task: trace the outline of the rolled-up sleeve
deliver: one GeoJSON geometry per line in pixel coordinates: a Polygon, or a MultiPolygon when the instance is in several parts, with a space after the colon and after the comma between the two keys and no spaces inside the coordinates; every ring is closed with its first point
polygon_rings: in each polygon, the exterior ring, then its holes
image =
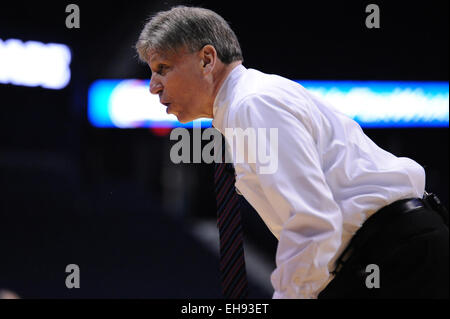
{"type": "Polygon", "coordinates": [[[242,100],[231,117],[229,124],[243,129],[252,128],[267,128],[266,145],[270,145],[272,150],[277,150],[277,154],[270,154],[277,157],[277,168],[271,172],[262,173],[266,164],[261,161],[255,152],[256,148],[244,146],[250,158],[255,158],[256,162],[252,167],[265,197],[272,207],[277,220],[281,220],[282,224],[276,256],[276,267],[271,276],[271,281],[274,288],[274,298],[316,298],[320,288],[329,280],[328,264],[336,253],[341,243],[342,225],[342,215],[323,174],[320,157],[311,132],[311,124],[307,118],[290,111],[290,107],[272,95],[250,95],[242,100]],[[276,140],[269,138],[270,128],[276,128],[278,132],[276,140]]]}

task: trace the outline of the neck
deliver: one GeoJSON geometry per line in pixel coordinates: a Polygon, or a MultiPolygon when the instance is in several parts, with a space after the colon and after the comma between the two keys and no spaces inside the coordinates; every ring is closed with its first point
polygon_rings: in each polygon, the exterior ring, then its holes
{"type": "Polygon", "coordinates": [[[214,77],[212,100],[209,117],[213,119],[213,107],[215,99],[223,83],[233,69],[237,66],[243,63],[241,62],[243,61],[235,61],[229,64],[222,64],[221,66],[214,77]]]}

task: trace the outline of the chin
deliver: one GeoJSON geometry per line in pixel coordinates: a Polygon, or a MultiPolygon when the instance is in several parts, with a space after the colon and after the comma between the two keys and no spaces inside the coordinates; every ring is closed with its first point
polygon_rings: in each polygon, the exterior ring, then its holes
{"type": "Polygon", "coordinates": [[[190,122],[193,120],[187,120],[182,118],[178,118],[178,121],[183,124],[185,124],[190,122]]]}
{"type": "Polygon", "coordinates": [[[189,117],[177,116],[178,121],[183,124],[185,124],[193,121],[201,117],[189,117]]]}
{"type": "Polygon", "coordinates": [[[182,123],[183,124],[189,123],[187,122],[189,121],[185,121],[187,120],[181,116],[177,115],[176,115],[178,122],[182,123]]]}

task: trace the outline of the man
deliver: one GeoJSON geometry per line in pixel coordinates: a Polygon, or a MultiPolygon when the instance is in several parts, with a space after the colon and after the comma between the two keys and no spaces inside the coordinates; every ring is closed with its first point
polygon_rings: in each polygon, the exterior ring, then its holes
{"type": "MultiPolygon", "coordinates": [[[[225,135],[227,128],[277,128],[277,141],[266,140],[270,147],[278,147],[278,164],[276,172],[262,173],[263,165],[247,140],[243,142],[247,158],[256,158],[255,162],[239,162],[233,157],[236,174],[236,188],[255,209],[279,242],[276,255],[276,267],[271,277],[275,298],[394,297],[448,297],[448,229],[443,222],[441,216],[422,200],[425,184],[425,172],[421,166],[411,159],[397,157],[381,149],[365,135],[358,124],[309,92],[300,85],[287,79],[246,68],[242,65],[243,58],[237,38],[225,20],[211,10],[179,6],[158,14],[150,19],[143,29],[136,46],[141,60],[149,64],[152,71],[150,90],[152,94],[158,94],[168,113],[176,115],[181,124],[202,117],[213,118],[213,126],[225,135]],[[381,277],[370,282],[367,271],[381,277]]],[[[226,135],[228,144],[234,143],[226,135]]]]}

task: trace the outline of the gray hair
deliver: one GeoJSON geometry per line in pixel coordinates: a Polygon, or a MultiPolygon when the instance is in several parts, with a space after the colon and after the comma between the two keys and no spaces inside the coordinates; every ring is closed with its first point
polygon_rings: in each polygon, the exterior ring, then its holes
{"type": "Polygon", "coordinates": [[[218,56],[221,61],[226,64],[236,61],[243,61],[242,52],[237,37],[226,21],[218,14],[210,10],[197,7],[175,6],[171,10],[159,12],[148,20],[143,29],[135,46],[141,61],[148,62],[148,54],[149,50],[153,50],[164,52],[169,50],[176,51],[182,47],[186,47],[191,53],[196,52],[208,44],[212,45],[216,50],[218,56]]]}

